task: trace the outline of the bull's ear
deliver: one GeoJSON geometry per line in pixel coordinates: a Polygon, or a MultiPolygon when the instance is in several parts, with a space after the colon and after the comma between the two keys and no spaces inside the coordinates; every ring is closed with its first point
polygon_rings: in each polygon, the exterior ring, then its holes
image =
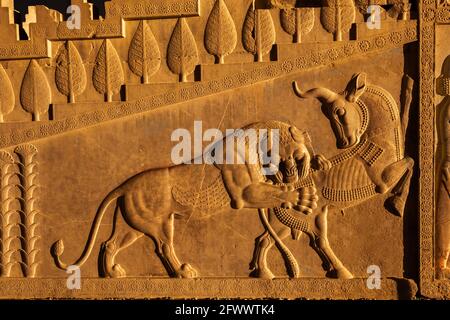
{"type": "Polygon", "coordinates": [[[294,126],[291,126],[289,129],[289,131],[294,141],[298,143],[304,143],[304,133],[294,126]]]}
{"type": "Polygon", "coordinates": [[[366,83],[366,74],[364,73],[360,73],[354,75],[348,84],[346,90],[345,89],[346,95],[346,100],[350,102],[354,102],[358,100],[361,95],[365,92],[367,86],[366,83]]]}

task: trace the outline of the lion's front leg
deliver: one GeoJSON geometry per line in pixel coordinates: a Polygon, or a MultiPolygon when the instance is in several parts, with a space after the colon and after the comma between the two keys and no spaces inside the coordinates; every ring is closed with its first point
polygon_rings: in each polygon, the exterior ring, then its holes
{"type": "Polygon", "coordinates": [[[277,186],[264,181],[262,178],[255,178],[249,171],[247,166],[243,165],[230,165],[222,167],[222,175],[225,186],[231,198],[231,205],[234,209],[249,208],[265,208],[280,207],[291,208],[297,205],[301,202],[301,197],[299,192],[292,187],[286,186],[277,186]]]}

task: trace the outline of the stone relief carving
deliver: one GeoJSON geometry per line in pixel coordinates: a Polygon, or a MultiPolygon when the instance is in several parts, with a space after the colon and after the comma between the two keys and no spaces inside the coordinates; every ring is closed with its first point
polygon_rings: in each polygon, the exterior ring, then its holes
{"type": "Polygon", "coordinates": [[[321,10],[321,22],[324,27],[328,32],[333,34],[336,41],[342,41],[343,37],[343,33],[347,33],[349,31],[352,24],[355,20],[355,9],[354,2],[350,0],[342,1],[344,0],[326,0],[324,5],[321,10]]]}
{"type": "Polygon", "coordinates": [[[15,263],[13,255],[15,251],[12,246],[15,239],[12,229],[16,226],[13,222],[11,216],[17,213],[11,209],[11,203],[14,199],[11,194],[11,189],[13,186],[11,179],[14,174],[12,172],[12,168],[14,163],[14,159],[10,153],[4,151],[0,153],[1,169],[1,190],[3,190],[1,193],[1,247],[1,259],[0,266],[1,268],[0,277],[8,277],[11,273],[11,269],[15,263]]]}
{"type": "Polygon", "coordinates": [[[105,102],[112,102],[113,95],[119,92],[120,88],[124,81],[124,76],[121,61],[112,43],[108,40],[104,40],[102,46],[101,46],[97,55],[93,72],[93,85],[97,91],[105,96],[105,102]]]}
{"type": "Polygon", "coordinates": [[[218,58],[219,63],[224,64],[224,56],[231,54],[234,50],[237,44],[237,35],[235,25],[232,17],[228,10],[227,6],[223,0],[217,0],[209,16],[205,31],[205,46],[207,51],[218,58]]]}
{"type": "Polygon", "coordinates": [[[367,83],[365,74],[361,73],[354,75],[344,91],[339,94],[325,88],[315,88],[305,92],[301,91],[298,84],[294,82],[294,91],[301,98],[317,98],[322,104],[322,111],[329,121],[335,135],[337,147],[345,151],[330,159],[317,158],[316,167],[324,170],[311,173],[311,179],[308,185],[322,191],[319,198],[317,211],[310,217],[301,217],[283,208],[269,210],[270,221],[278,219],[277,231],[273,229],[264,212],[260,216],[266,231],[256,240],[254,256],[251,266],[254,276],[266,278],[274,278],[266,260],[268,250],[275,244],[280,249],[292,276],[298,277],[300,273],[292,254],[282,243],[282,240],[290,235],[297,241],[302,231],[310,237],[311,245],[323,260],[325,268],[331,276],[342,278],[352,278],[352,275],[335,255],[330,247],[327,236],[327,215],[330,207],[336,212],[365,201],[378,194],[392,193],[386,202],[392,213],[402,218],[413,170],[414,162],[410,157],[404,157],[404,142],[409,116],[409,104],[403,109],[406,113],[401,114],[392,96],[382,88],[367,83]]]}
{"type": "MultiPolygon", "coordinates": [[[[0,2],[0,155],[1,200],[0,209],[0,297],[36,297],[45,295],[45,289],[54,285],[54,297],[67,297],[67,292],[51,281],[64,279],[69,262],[82,267],[86,280],[79,297],[144,297],[217,295],[213,288],[241,288],[242,298],[268,294],[278,297],[399,298],[402,285],[414,297],[416,280],[421,282],[421,294],[448,297],[448,242],[446,218],[449,195],[444,160],[433,163],[433,146],[438,142],[438,154],[445,158],[445,113],[447,102],[448,69],[443,68],[436,93],[444,97],[433,114],[435,26],[449,23],[448,1],[326,1],[319,5],[290,0],[176,0],[155,1],[113,0],[105,2],[105,15],[100,20],[93,17],[91,4],[81,0],[70,1],[81,7],[82,21],[81,29],[69,29],[62,13],[40,6],[30,8],[22,26],[15,24],[12,1],[0,2]],[[170,129],[186,126],[200,118],[208,127],[240,127],[253,122],[255,127],[282,127],[294,141],[305,160],[296,159],[294,171],[287,149],[280,174],[266,178],[257,174],[241,186],[252,166],[190,165],[173,166],[168,162],[170,129]],[[380,265],[383,274],[381,291],[366,290],[367,265],[380,265]],[[417,209],[420,213],[420,277],[413,275],[417,262],[412,254],[417,209]],[[381,4],[381,29],[369,30],[366,25],[368,4],[381,4]],[[201,277],[194,284],[165,277],[177,278],[201,277]],[[16,281],[20,278],[37,277],[35,285],[16,281]],[[304,250],[303,232],[314,250],[304,250]],[[248,286],[240,282],[248,273],[248,262],[251,258],[248,286]],[[439,142],[433,139],[434,124],[439,131],[439,142]],[[87,258],[99,251],[99,263],[87,258]],[[37,150],[39,150],[39,180],[37,184],[37,150]],[[255,184],[270,191],[253,191],[255,184]],[[413,68],[419,60],[423,74],[413,68]],[[88,233],[86,246],[77,261],[82,246],[88,233]],[[89,214],[99,206],[95,219],[89,214]]],[[[235,297],[232,289],[223,294],[235,297]]]]}
{"type": "Polygon", "coordinates": [[[310,8],[299,9],[292,8],[288,9],[282,9],[280,12],[280,19],[281,25],[284,31],[293,36],[295,36],[295,43],[301,43],[302,36],[303,36],[311,32],[313,28],[315,19],[314,13],[314,9],[310,8]]]}
{"type": "Polygon", "coordinates": [[[13,111],[14,107],[15,97],[14,91],[10,80],[8,76],[3,67],[0,64],[0,96],[0,122],[4,122],[4,117],[13,111]]]}
{"type": "Polygon", "coordinates": [[[41,115],[46,115],[51,101],[51,90],[46,76],[42,69],[36,60],[31,60],[24,76],[20,93],[20,100],[23,108],[28,112],[32,114],[34,121],[41,121],[41,115]]]}
{"type": "Polygon", "coordinates": [[[86,71],[80,55],[77,49],[71,41],[68,41],[60,47],[56,60],[57,68],[56,67],[55,78],[56,86],[61,93],[68,97],[69,102],[71,103],[75,102],[75,97],[80,95],[85,91],[87,83],[86,71]]]}
{"type": "Polygon", "coordinates": [[[148,24],[144,21],[140,21],[139,25],[132,39],[128,53],[128,62],[132,72],[141,77],[144,84],[149,83],[149,77],[153,76],[160,68],[161,60],[160,50],[159,49],[158,44],[148,24]]]}
{"type": "Polygon", "coordinates": [[[179,75],[181,82],[187,82],[187,76],[193,72],[198,62],[198,51],[194,37],[190,29],[188,24],[184,18],[180,18],[175,26],[167,50],[167,62],[169,67],[172,72],[179,75]]]}
{"type": "MultiPolygon", "coordinates": [[[[197,205],[178,200],[180,197],[176,189],[181,182],[189,176],[196,175],[197,166],[182,165],[173,167],[143,172],[129,179],[109,194],[100,205],[85,248],[81,257],[73,264],[80,267],[85,263],[93,248],[101,221],[109,205],[113,202],[117,202],[114,231],[110,238],[103,244],[101,256],[101,273],[108,277],[124,277],[127,273],[115,260],[116,255],[122,250],[130,246],[138,239],[146,235],[154,241],[156,252],[170,277],[195,278],[199,273],[188,263],[180,263],[173,245],[175,215],[190,216],[197,205]],[[118,223],[123,219],[133,230],[122,231],[118,223]]],[[[204,176],[212,176],[216,179],[212,185],[219,183],[215,188],[209,188],[191,195],[191,197],[212,197],[215,203],[218,196],[224,200],[219,204],[229,206],[233,209],[283,207],[295,207],[302,211],[311,210],[315,205],[316,198],[313,188],[301,188],[297,191],[289,185],[278,186],[268,182],[261,172],[261,165],[249,162],[251,149],[247,141],[245,150],[237,149],[235,154],[246,164],[225,164],[217,163],[201,168],[204,176]],[[228,194],[229,199],[223,199],[224,189],[228,194]],[[221,190],[216,194],[210,194],[209,191],[214,191],[221,190]]],[[[264,123],[255,123],[243,129],[244,133],[250,129],[279,129],[279,133],[281,161],[280,165],[285,169],[279,174],[283,176],[282,181],[294,182],[308,173],[310,159],[301,132],[296,128],[285,123],[272,121],[264,123]],[[297,168],[297,163],[304,167],[297,168]]],[[[52,250],[56,265],[62,269],[67,269],[68,265],[62,262],[60,258],[64,250],[63,240],[60,240],[53,245],[52,250]]],[[[223,154],[227,159],[228,148],[223,154]]]]}
{"type": "Polygon", "coordinates": [[[33,145],[21,145],[16,147],[13,154],[7,151],[0,152],[1,191],[0,256],[0,277],[16,277],[19,275],[18,270],[14,269],[16,265],[20,266],[20,276],[27,277],[36,277],[38,273],[38,267],[42,262],[40,258],[40,236],[39,232],[40,224],[39,218],[40,212],[37,202],[39,198],[39,187],[37,181],[38,171],[36,158],[37,154],[37,148],[33,145]]]}
{"type": "Polygon", "coordinates": [[[263,61],[263,57],[269,53],[276,39],[275,26],[270,12],[266,10],[256,10],[253,4],[248,9],[244,22],[242,34],[242,39],[245,50],[255,55],[258,62],[263,61]]]}
{"type": "Polygon", "coordinates": [[[438,79],[437,84],[437,93],[445,98],[442,101],[437,107],[437,111],[438,147],[437,159],[438,163],[437,176],[437,194],[436,217],[436,275],[438,279],[446,278],[450,278],[450,266],[448,261],[450,252],[450,146],[450,67],[450,57],[449,55],[443,63],[441,75],[438,79]]]}

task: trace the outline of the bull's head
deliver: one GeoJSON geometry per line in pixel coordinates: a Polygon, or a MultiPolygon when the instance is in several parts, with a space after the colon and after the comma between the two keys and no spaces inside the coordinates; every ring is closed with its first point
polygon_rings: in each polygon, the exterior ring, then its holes
{"type": "Polygon", "coordinates": [[[322,111],[329,120],[336,139],[336,144],[339,149],[343,149],[351,147],[358,143],[366,128],[364,113],[358,102],[359,97],[365,92],[366,86],[366,76],[363,72],[353,76],[344,92],[339,94],[332,91],[326,88],[315,88],[303,93],[296,82],[294,82],[294,92],[301,98],[317,98],[322,104],[322,111]]]}

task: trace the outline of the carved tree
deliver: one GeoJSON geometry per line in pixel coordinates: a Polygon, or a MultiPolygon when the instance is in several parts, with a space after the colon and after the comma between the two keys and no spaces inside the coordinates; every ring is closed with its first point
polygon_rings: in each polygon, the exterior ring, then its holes
{"type": "Polygon", "coordinates": [[[55,79],[57,88],[60,92],[68,97],[70,103],[75,102],[75,97],[83,93],[86,87],[87,81],[85,68],[79,52],[73,43],[68,40],[59,50],[56,60],[57,67],[56,65],[55,79]]]}
{"type": "Polygon", "coordinates": [[[161,56],[158,44],[148,24],[144,21],[140,21],[140,22],[131,42],[128,54],[128,63],[131,71],[142,79],[142,83],[149,83],[149,78],[157,72],[161,64],[161,56]]]}
{"type": "Polygon", "coordinates": [[[255,10],[251,4],[246,16],[243,27],[243,44],[245,49],[249,52],[257,55],[257,61],[263,61],[263,56],[269,53],[276,39],[275,27],[269,10],[255,10]]]}
{"type": "Polygon", "coordinates": [[[218,58],[220,64],[224,64],[224,57],[232,53],[237,44],[237,34],[234,22],[224,0],[216,0],[208,20],[205,31],[205,46],[208,52],[218,58]]]}
{"type": "Polygon", "coordinates": [[[321,11],[321,22],[326,31],[330,33],[334,34],[335,41],[342,41],[342,34],[349,31],[352,24],[355,20],[355,6],[353,0],[323,0],[323,5],[321,11]]]}
{"type": "Polygon", "coordinates": [[[36,60],[31,60],[25,73],[21,88],[20,96],[20,100],[23,107],[27,112],[32,113],[34,121],[40,121],[41,115],[47,113],[51,100],[51,89],[46,76],[44,72],[37,62],[36,60]]]}
{"type": "Polygon", "coordinates": [[[184,18],[179,18],[171,36],[167,51],[167,62],[168,66],[172,72],[179,75],[182,82],[187,82],[187,76],[194,71],[199,59],[198,52],[195,39],[187,23],[184,18]]]}
{"type": "Polygon", "coordinates": [[[296,43],[301,43],[302,36],[308,34],[312,29],[314,25],[314,8],[305,8],[299,9],[293,8],[291,9],[281,9],[280,14],[281,25],[284,31],[294,37],[296,43]]]}
{"type": "Polygon", "coordinates": [[[15,103],[15,96],[13,88],[10,80],[6,72],[0,63],[0,122],[4,122],[4,116],[8,115],[9,113],[13,111],[15,103]]]}
{"type": "Polygon", "coordinates": [[[93,72],[93,84],[98,93],[104,94],[107,102],[111,102],[114,94],[119,92],[120,88],[124,81],[124,75],[120,59],[115,49],[109,39],[105,39],[97,55],[93,72]]]}

